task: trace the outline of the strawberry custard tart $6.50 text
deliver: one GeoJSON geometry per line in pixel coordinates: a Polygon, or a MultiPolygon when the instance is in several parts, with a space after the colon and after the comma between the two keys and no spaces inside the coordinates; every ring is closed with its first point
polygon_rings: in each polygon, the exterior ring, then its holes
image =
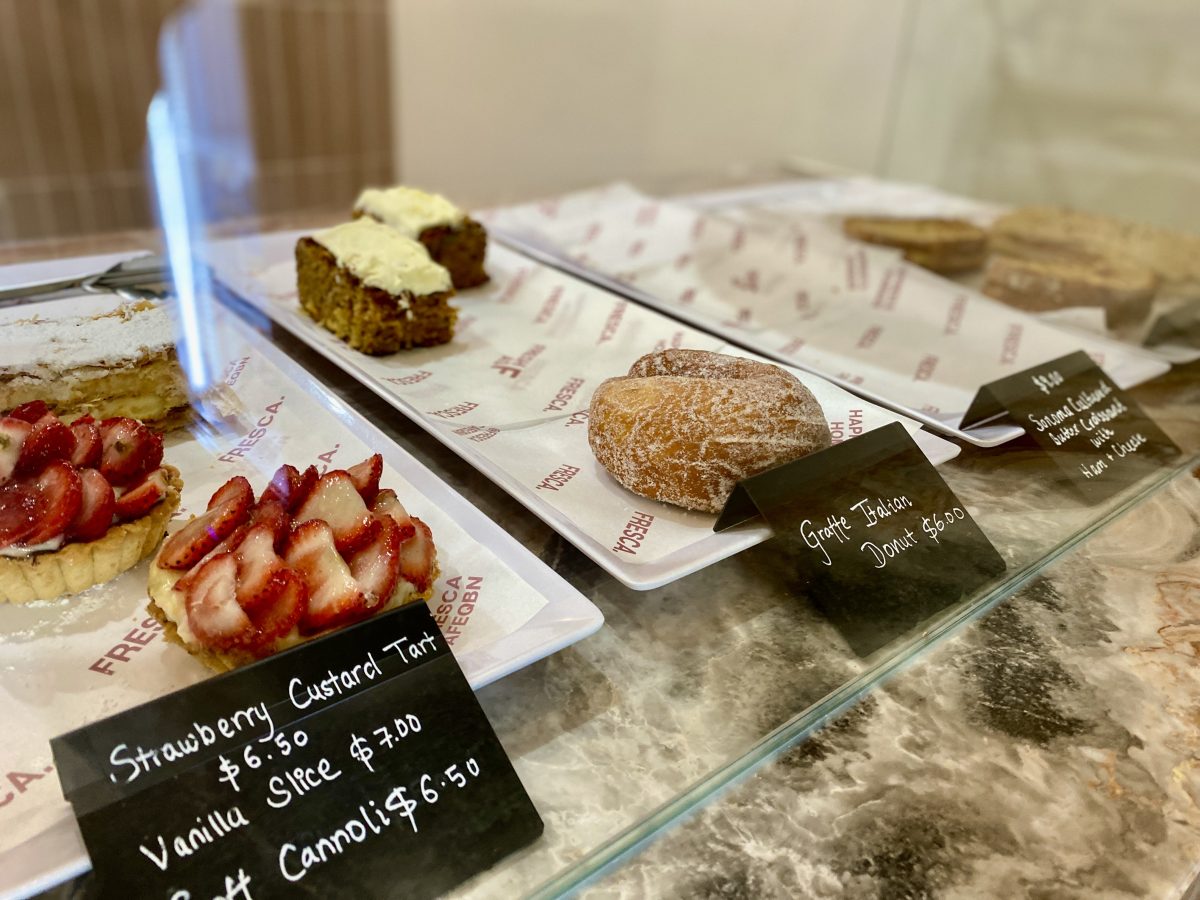
{"type": "Polygon", "coordinates": [[[279,468],[256,501],[248,479],[234,476],[213,494],[204,513],[193,518],[165,541],[149,572],[150,611],[164,626],[166,636],[212,668],[222,672],[249,663],[389,609],[428,598],[437,575],[436,552],[429,527],[418,518],[409,515],[393,490],[380,488],[382,457],[378,453],[352,467],[319,475],[312,465],[302,473],[287,463],[279,468]]]}

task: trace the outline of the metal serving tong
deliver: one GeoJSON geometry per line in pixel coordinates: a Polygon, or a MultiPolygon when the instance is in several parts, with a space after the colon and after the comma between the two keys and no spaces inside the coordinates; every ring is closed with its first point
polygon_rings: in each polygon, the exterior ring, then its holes
{"type": "Polygon", "coordinates": [[[149,254],[120,262],[100,273],[0,290],[0,308],[40,302],[81,293],[112,293],[130,300],[149,299],[165,299],[171,288],[170,273],[163,256],[149,254]]]}

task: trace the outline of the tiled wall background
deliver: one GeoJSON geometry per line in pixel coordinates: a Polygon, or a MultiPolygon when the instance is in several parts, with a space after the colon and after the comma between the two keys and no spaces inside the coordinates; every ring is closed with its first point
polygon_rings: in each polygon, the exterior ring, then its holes
{"type": "Polygon", "coordinates": [[[33,0],[0,0],[0,54],[3,62],[0,89],[0,240],[131,227],[146,221],[147,201],[140,158],[144,137],[140,126],[156,80],[154,49],[159,22],[179,0],[33,0]]]}
{"type": "MultiPolygon", "coordinates": [[[[1193,0],[839,0],[754,0],[741,4],[702,0],[207,0],[235,11],[241,46],[214,45],[213,55],[241,54],[255,160],[250,202],[261,213],[345,206],[361,185],[402,179],[440,189],[472,206],[521,199],[624,176],[658,178],[798,157],[891,177],[923,181],[987,199],[1065,203],[1200,230],[1200,56],[1192,49],[1200,28],[1200,5],[1193,0]]],[[[144,114],[158,80],[155,41],[160,22],[184,0],[0,0],[0,242],[147,226],[151,221],[146,188],[144,114]]],[[[222,147],[207,148],[220,170],[222,147]]],[[[227,103],[219,90],[206,102],[227,103]]]]}
{"type": "MultiPolygon", "coordinates": [[[[149,227],[154,218],[147,183],[145,120],[147,106],[159,83],[156,41],[164,18],[185,5],[184,0],[0,0],[0,51],[3,55],[0,103],[0,242],[149,227]]],[[[241,31],[249,117],[257,162],[254,202],[265,213],[321,207],[352,197],[359,184],[390,181],[393,164],[386,0],[231,0],[241,31]]],[[[217,46],[213,55],[236,52],[236,48],[217,46]]],[[[215,95],[209,102],[223,106],[227,98],[215,95]]]]}

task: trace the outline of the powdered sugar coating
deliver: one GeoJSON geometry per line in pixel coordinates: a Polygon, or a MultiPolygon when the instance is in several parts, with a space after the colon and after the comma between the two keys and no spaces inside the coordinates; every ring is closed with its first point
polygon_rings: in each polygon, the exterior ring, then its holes
{"type": "Polygon", "coordinates": [[[818,401],[801,382],[777,366],[699,350],[666,350],[645,355],[633,364],[628,376],[608,379],[598,386],[591,401],[588,426],[589,445],[599,461],[619,483],[637,494],[690,509],[718,513],[738,480],[831,445],[830,431],[818,401]]]}
{"type": "Polygon", "coordinates": [[[33,317],[6,323],[3,327],[3,353],[0,357],[0,375],[27,373],[43,378],[87,366],[116,367],[174,347],[174,327],[165,307],[145,301],[122,305],[103,315],[54,318],[33,317]]]}

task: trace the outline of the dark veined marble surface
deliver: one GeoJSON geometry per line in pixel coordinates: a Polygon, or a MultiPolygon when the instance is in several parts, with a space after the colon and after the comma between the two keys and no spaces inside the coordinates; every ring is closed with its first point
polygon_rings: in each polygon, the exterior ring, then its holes
{"type": "Polygon", "coordinates": [[[1176,896],[1188,889],[1200,866],[1200,479],[1187,472],[1052,565],[1027,587],[923,656],[807,741],[790,749],[587,890],[588,897],[1074,898],[1176,896]]]}

